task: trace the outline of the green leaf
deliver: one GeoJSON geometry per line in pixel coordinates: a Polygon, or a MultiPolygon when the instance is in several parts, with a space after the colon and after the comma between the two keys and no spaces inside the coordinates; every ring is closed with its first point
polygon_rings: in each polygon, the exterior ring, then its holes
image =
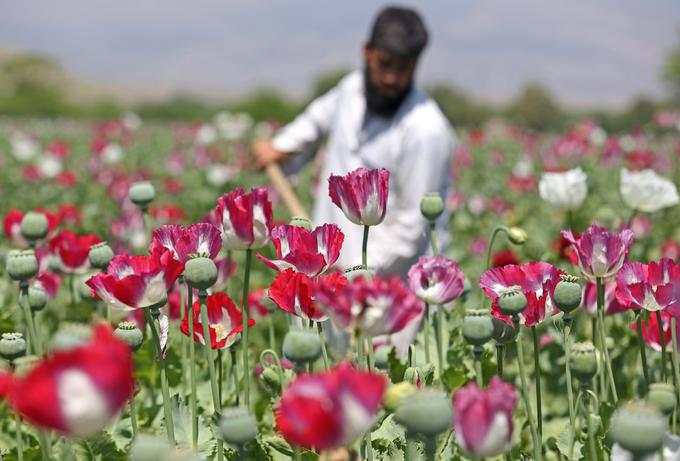
{"type": "Polygon", "coordinates": [[[579,440],[575,439],[573,445],[571,456],[569,456],[569,450],[570,436],[572,436],[573,429],[571,426],[567,425],[560,435],[556,442],[556,446],[559,451],[567,460],[572,461],[576,461],[582,459],[583,457],[582,451],[583,445],[579,440]]]}
{"type": "Polygon", "coordinates": [[[73,449],[76,455],[77,461],[127,461],[127,454],[122,450],[118,449],[110,434],[106,432],[101,432],[96,436],[91,438],[78,440],[73,443],[73,449]]]}
{"type": "Polygon", "coordinates": [[[455,367],[448,367],[444,372],[442,376],[442,382],[449,392],[455,391],[457,389],[467,382],[467,376],[465,371],[463,368],[455,367]]]}
{"type": "Polygon", "coordinates": [[[404,374],[407,368],[408,367],[406,363],[402,363],[396,355],[396,350],[393,346],[388,355],[388,366],[389,374],[390,378],[393,383],[402,382],[404,374]]]}
{"type": "MultiPolygon", "coordinates": [[[[175,394],[171,399],[172,412],[173,418],[175,439],[179,449],[189,451],[193,449],[192,436],[192,427],[191,410],[189,406],[179,395],[175,394]]],[[[215,454],[216,446],[215,440],[217,436],[216,429],[209,418],[205,415],[199,415],[198,420],[198,434],[197,447],[199,454],[203,457],[210,457],[215,454]]],[[[163,428],[165,427],[163,422],[163,428]]]]}
{"type": "Polygon", "coordinates": [[[394,421],[394,416],[390,414],[384,419],[380,425],[371,435],[371,444],[374,450],[379,454],[381,459],[399,460],[403,460],[403,452],[405,445],[405,433],[403,427],[398,424],[394,421]]]}

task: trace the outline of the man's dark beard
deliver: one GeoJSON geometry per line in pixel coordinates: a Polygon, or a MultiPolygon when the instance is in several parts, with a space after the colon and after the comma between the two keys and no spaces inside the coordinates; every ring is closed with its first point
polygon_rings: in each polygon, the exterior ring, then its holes
{"type": "Polygon", "coordinates": [[[393,96],[387,96],[380,94],[375,86],[370,81],[368,74],[368,70],[365,66],[364,71],[364,84],[366,105],[368,110],[372,113],[381,117],[390,118],[396,113],[411,90],[411,83],[401,92],[393,96]]]}

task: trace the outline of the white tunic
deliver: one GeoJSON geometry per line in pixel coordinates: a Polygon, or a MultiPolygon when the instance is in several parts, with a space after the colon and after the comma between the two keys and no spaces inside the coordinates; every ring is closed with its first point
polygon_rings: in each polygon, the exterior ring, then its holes
{"type": "MultiPolygon", "coordinates": [[[[362,226],[351,223],[329,197],[327,179],[331,174],[343,175],[357,168],[385,168],[390,171],[389,190],[386,215],[382,224],[370,228],[368,247],[368,265],[382,273],[404,276],[419,256],[429,252],[429,237],[427,222],[420,213],[420,200],[426,192],[439,191],[444,199],[451,184],[449,164],[454,148],[454,134],[448,122],[434,101],[423,91],[414,87],[391,120],[366,113],[362,72],[355,71],[342,79],[338,85],[312,102],[303,113],[279,132],[273,140],[274,148],[284,152],[301,152],[316,146],[324,138],[328,138],[312,219],[315,226],[325,223],[337,223],[346,237],[337,265],[343,269],[361,263],[362,226]]],[[[442,248],[448,241],[448,214],[438,220],[438,240],[442,248]]]]}

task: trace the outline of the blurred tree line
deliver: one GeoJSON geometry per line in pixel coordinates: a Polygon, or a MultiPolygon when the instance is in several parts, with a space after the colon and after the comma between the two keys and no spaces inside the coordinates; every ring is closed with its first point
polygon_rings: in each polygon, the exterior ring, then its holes
{"type": "MultiPolygon", "coordinates": [[[[302,101],[292,99],[274,89],[263,88],[234,101],[211,103],[194,96],[180,95],[164,101],[141,103],[131,107],[124,107],[113,99],[98,96],[84,100],[71,97],[73,82],[58,62],[46,56],[33,54],[16,54],[0,61],[0,115],[90,118],[98,119],[114,117],[127,110],[133,110],[144,118],[163,120],[206,120],[220,110],[249,113],[255,120],[275,120],[286,122],[293,119],[312,99],[333,87],[349,70],[339,69],[323,74],[313,82],[309,99],[302,101]]],[[[638,97],[622,110],[615,111],[606,109],[583,111],[570,110],[560,103],[548,88],[537,82],[528,82],[505,107],[484,104],[449,82],[439,82],[426,88],[455,127],[479,127],[492,118],[501,116],[534,130],[561,130],[571,125],[576,118],[593,117],[609,132],[617,132],[639,127],[651,121],[656,110],[676,107],[680,99],[680,44],[668,54],[661,75],[662,80],[668,85],[669,95],[668,100],[656,100],[643,96],[638,97]]]]}

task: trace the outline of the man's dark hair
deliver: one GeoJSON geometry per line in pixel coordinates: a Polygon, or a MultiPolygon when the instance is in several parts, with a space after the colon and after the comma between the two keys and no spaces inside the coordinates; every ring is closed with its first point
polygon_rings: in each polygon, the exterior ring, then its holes
{"type": "Polygon", "coordinates": [[[391,6],[383,9],[375,19],[368,43],[368,47],[384,49],[390,53],[401,58],[412,59],[417,58],[428,43],[428,32],[419,14],[411,9],[391,6]]]}

